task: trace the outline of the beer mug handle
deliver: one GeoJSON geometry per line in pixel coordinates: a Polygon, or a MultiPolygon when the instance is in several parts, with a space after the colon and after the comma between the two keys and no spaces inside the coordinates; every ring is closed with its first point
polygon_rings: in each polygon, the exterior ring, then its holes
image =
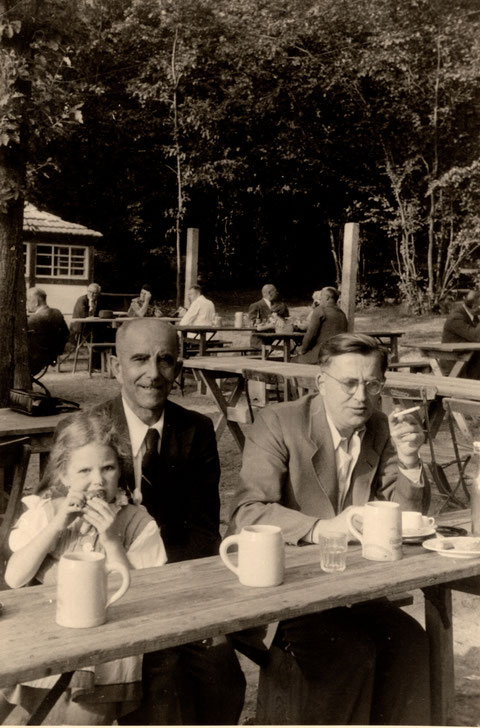
{"type": "Polygon", "coordinates": [[[350,532],[358,541],[363,544],[363,534],[354,526],[353,521],[353,517],[358,516],[363,517],[363,507],[353,507],[348,511],[347,516],[347,525],[350,532]]]}
{"type": "Polygon", "coordinates": [[[130,572],[128,568],[122,563],[118,562],[113,562],[106,566],[107,575],[115,571],[119,572],[122,578],[122,583],[119,588],[110,598],[106,603],[106,607],[112,604],[123,596],[129,587],[130,585],[130,572]]]}
{"type": "Polygon", "coordinates": [[[228,552],[229,547],[235,544],[239,545],[239,535],[232,535],[225,538],[222,542],[220,548],[219,554],[224,564],[234,573],[239,577],[239,568],[233,564],[229,557],[228,552]]]}

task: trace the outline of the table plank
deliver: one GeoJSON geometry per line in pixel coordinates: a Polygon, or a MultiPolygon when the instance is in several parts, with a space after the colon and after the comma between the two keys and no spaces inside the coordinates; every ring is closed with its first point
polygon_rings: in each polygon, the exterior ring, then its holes
{"type": "Polygon", "coordinates": [[[341,574],[326,574],[320,570],[317,546],[287,547],[287,566],[284,584],[273,588],[251,588],[240,585],[218,556],[132,572],[132,585],[124,598],[110,608],[108,623],[99,627],[78,630],[59,627],[54,623],[55,587],[27,587],[20,590],[0,592],[0,601],[5,604],[0,623],[0,640],[3,658],[0,668],[0,686],[133,654],[139,654],[262,624],[282,618],[293,617],[337,606],[346,605],[387,595],[394,596],[415,588],[429,587],[458,579],[480,576],[480,558],[469,560],[446,559],[419,546],[409,545],[404,548],[404,558],[397,562],[374,562],[363,559],[358,545],[349,547],[346,571],[341,574]]]}

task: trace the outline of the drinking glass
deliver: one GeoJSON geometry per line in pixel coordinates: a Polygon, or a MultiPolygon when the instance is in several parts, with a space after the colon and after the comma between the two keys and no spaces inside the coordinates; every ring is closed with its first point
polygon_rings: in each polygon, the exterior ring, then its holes
{"type": "Polygon", "coordinates": [[[320,537],[320,565],[322,570],[326,572],[341,572],[345,570],[346,566],[347,543],[348,545],[347,533],[343,532],[331,532],[320,537]]]}

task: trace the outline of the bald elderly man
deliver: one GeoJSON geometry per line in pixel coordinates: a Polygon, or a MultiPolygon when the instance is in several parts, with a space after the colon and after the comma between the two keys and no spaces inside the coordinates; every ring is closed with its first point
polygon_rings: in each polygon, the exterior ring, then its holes
{"type": "MultiPolygon", "coordinates": [[[[251,325],[262,324],[266,323],[272,314],[272,307],[275,303],[275,312],[283,318],[289,316],[289,311],[287,305],[283,302],[279,300],[279,295],[276,287],[272,284],[265,284],[262,288],[262,299],[251,304],[248,311],[248,315],[251,325]]],[[[262,340],[254,334],[252,334],[250,343],[251,347],[260,350],[262,346],[262,340]]],[[[272,330],[274,328],[272,323],[272,330]]]]}
{"type": "MultiPolygon", "coordinates": [[[[144,505],[159,526],[169,562],[205,557],[218,554],[220,539],[220,506],[219,489],[220,467],[215,434],[211,419],[200,413],[185,408],[167,399],[183,364],[178,358],[178,339],[173,326],[154,317],[145,317],[126,322],[117,330],[116,351],[111,367],[122,389],[117,396],[95,408],[107,413],[120,435],[131,444],[131,457],[127,465],[133,501],[144,505]]],[[[234,651],[226,637],[221,636],[171,649],[145,654],[143,666],[143,702],[139,710],[120,720],[125,725],[161,725],[166,724],[217,725],[237,723],[242,709],[245,690],[245,680],[234,651]]]]}

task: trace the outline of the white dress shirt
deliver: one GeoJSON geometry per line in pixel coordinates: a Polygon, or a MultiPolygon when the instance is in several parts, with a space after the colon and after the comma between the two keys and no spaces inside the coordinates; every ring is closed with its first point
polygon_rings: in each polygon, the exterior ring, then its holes
{"type": "Polygon", "coordinates": [[[180,325],[197,325],[212,326],[214,322],[215,311],[215,307],[212,301],[200,294],[192,303],[180,321],[180,325]]]}
{"type": "Polygon", "coordinates": [[[145,437],[149,429],[156,429],[159,434],[158,450],[160,451],[164,422],[164,410],[158,421],[154,424],[149,426],[142,422],[129,406],[122,396],[123,405],[128,427],[131,446],[134,472],[135,488],[133,495],[133,499],[136,504],[141,504],[142,500],[141,485],[141,469],[143,456],[145,452],[145,437]]]}

